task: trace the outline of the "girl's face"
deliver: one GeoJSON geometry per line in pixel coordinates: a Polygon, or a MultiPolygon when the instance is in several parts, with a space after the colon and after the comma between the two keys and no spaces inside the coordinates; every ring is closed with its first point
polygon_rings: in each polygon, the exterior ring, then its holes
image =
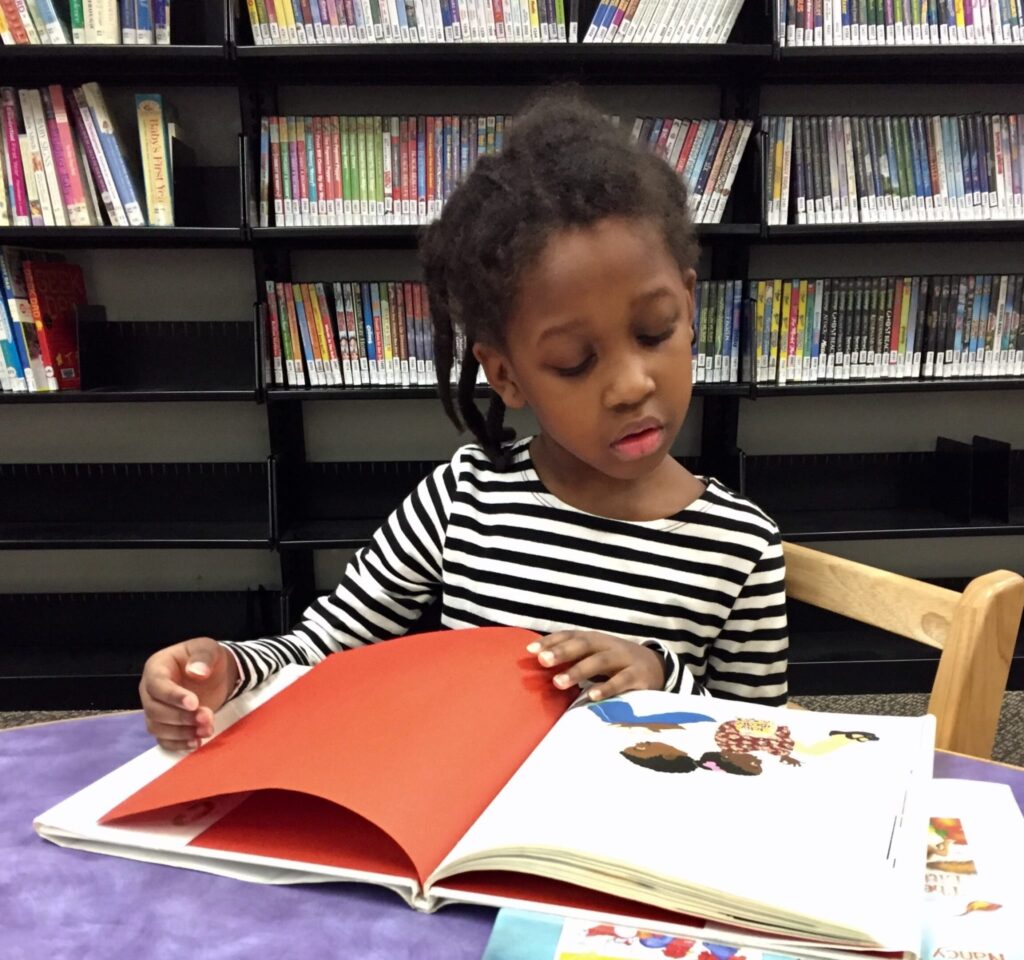
{"type": "Polygon", "coordinates": [[[473,348],[493,387],[510,408],[532,408],[546,438],[580,463],[613,479],[630,480],[645,476],[662,462],[683,423],[691,397],[691,344],[696,274],[693,270],[681,272],[657,227],[643,220],[616,217],[603,220],[589,227],[563,230],[552,236],[535,266],[522,275],[519,298],[506,328],[506,351],[480,344],[473,348]]]}

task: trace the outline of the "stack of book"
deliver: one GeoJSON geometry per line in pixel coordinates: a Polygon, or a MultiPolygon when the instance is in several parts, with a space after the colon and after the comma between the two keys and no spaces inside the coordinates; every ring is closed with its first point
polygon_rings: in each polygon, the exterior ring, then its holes
{"type": "Polygon", "coordinates": [[[0,0],[0,38],[5,45],[28,44],[117,44],[146,45],[170,43],[170,14],[171,0],[59,0],[0,0]]]}
{"type": "Polygon", "coordinates": [[[258,45],[355,43],[507,43],[577,41],[578,0],[409,0],[246,0],[254,43],[258,45]]]}
{"type": "Polygon", "coordinates": [[[1024,326],[1021,322],[1024,280],[1020,275],[953,276],[762,280],[749,282],[756,377],[757,383],[776,384],[870,379],[938,379],[1024,375],[1024,326]]]}
{"type": "Polygon", "coordinates": [[[99,84],[89,83],[74,88],[53,84],[40,89],[0,88],[0,226],[142,226],[148,223],[160,226],[174,226],[171,145],[181,131],[173,124],[169,124],[162,98],[157,94],[138,94],[136,99],[140,154],[129,153],[118,134],[99,84]],[[141,156],[145,194],[136,173],[136,156],[141,156]]]}
{"type": "Polygon", "coordinates": [[[992,115],[970,114],[966,115],[764,117],[762,126],[765,136],[767,224],[812,224],[1024,219],[1024,154],[1021,142],[1024,115],[1006,114],[992,115]]]}
{"type": "Polygon", "coordinates": [[[727,42],[743,5],[743,0],[600,0],[584,38],[585,43],[632,43],[719,44],[727,42]]]}
{"type": "Polygon", "coordinates": [[[0,391],[41,393],[81,387],[74,307],[87,303],[82,270],[76,265],[67,263],[57,254],[3,247],[0,251],[0,277],[3,295],[0,299],[0,391]]]}
{"type": "Polygon", "coordinates": [[[640,117],[635,120],[631,132],[633,142],[645,146],[672,166],[688,185],[691,217],[698,223],[717,223],[721,221],[753,124],[748,120],[658,118],[640,117]]]}
{"type": "Polygon", "coordinates": [[[501,150],[505,123],[505,116],[280,116],[261,119],[259,225],[263,226],[298,226],[420,224],[437,217],[445,200],[479,157],[501,150]]]}
{"type": "Polygon", "coordinates": [[[884,3],[879,0],[778,0],[778,39],[781,46],[838,46],[1012,44],[1022,43],[1022,11],[1018,0],[890,0],[884,3]]]}

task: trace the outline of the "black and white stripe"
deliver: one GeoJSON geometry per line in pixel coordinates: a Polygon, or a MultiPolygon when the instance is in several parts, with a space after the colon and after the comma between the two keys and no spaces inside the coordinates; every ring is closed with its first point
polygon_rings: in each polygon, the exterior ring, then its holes
{"type": "Polygon", "coordinates": [[[420,483],[352,560],[335,592],[312,603],[293,632],[285,636],[225,645],[235,652],[241,671],[240,691],[258,683],[287,662],[314,664],[330,653],[403,634],[413,628],[424,607],[440,596],[442,624],[450,628],[496,625],[519,626],[544,634],[567,629],[595,630],[655,646],[667,654],[669,690],[691,691],[695,680],[715,696],[774,704],[786,702],[788,646],[782,547],[777,526],[749,501],[710,478],[705,493],[685,510],[664,520],[633,522],[597,517],[564,504],[545,489],[531,463],[527,439],[516,443],[510,470],[497,471],[478,445],[467,445],[420,483]]]}

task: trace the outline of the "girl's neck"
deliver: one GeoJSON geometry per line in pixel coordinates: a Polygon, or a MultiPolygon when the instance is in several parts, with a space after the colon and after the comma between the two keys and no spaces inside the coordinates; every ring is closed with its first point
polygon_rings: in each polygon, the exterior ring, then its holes
{"type": "Polygon", "coordinates": [[[653,470],[641,477],[627,480],[607,476],[577,459],[541,432],[530,444],[530,454],[533,465],[544,487],[560,500],[579,510],[600,516],[627,521],[648,521],[662,519],[672,516],[689,506],[704,493],[706,486],[673,458],[667,455],[653,470]]]}

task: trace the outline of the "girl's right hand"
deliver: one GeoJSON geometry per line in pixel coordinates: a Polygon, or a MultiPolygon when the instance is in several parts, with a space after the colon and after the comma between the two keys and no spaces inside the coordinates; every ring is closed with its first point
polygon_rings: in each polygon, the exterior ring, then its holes
{"type": "Polygon", "coordinates": [[[237,667],[233,656],[211,637],[198,637],[157,651],[146,661],[139,688],[140,697],[145,715],[147,728],[161,746],[172,751],[198,748],[200,741],[213,735],[213,714],[228,698],[237,683],[237,667]]]}

